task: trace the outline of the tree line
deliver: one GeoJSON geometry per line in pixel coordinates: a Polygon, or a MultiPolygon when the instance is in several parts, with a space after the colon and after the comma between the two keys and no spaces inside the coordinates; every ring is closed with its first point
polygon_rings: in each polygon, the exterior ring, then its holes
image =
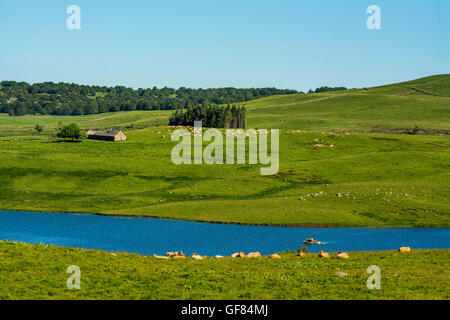
{"type": "Polygon", "coordinates": [[[243,105],[228,105],[224,107],[216,105],[210,105],[206,106],[199,106],[189,107],[184,111],[181,109],[175,111],[171,116],[169,120],[169,125],[173,125],[194,126],[194,121],[202,121],[202,126],[212,128],[240,128],[245,129],[246,110],[243,105]]]}
{"type": "Polygon", "coordinates": [[[31,84],[25,82],[3,81],[0,84],[0,112],[18,116],[28,114],[77,115],[87,115],[107,112],[141,110],[167,110],[186,109],[190,106],[217,104],[229,104],[248,101],[254,99],[274,95],[299,93],[295,90],[282,90],[274,88],[258,88],[242,89],[232,88],[200,89],[182,88],[176,89],[164,87],[164,88],[135,89],[122,86],[109,87],[47,82],[31,84]]]}
{"type": "Polygon", "coordinates": [[[348,88],[344,87],[333,87],[323,86],[318,88],[317,88],[314,90],[311,89],[307,92],[310,93],[319,93],[324,92],[335,91],[348,90],[348,88]]]}

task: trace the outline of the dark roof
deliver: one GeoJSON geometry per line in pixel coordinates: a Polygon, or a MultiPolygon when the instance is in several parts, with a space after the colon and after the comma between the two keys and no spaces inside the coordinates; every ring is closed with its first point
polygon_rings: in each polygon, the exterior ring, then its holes
{"type": "Polygon", "coordinates": [[[108,130],[106,131],[88,131],[88,135],[101,136],[114,136],[122,132],[119,130],[108,130]]]}

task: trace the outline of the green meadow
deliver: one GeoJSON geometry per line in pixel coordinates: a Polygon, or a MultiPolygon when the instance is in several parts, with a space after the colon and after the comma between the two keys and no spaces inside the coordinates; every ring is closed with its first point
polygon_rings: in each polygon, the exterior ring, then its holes
{"type": "Polygon", "coordinates": [[[174,129],[166,126],[170,113],[165,111],[133,111],[81,116],[0,116],[0,209],[88,213],[142,216],[228,223],[282,225],[441,227],[450,227],[450,138],[450,98],[443,96],[450,86],[450,75],[442,75],[390,86],[313,94],[274,96],[247,102],[247,122],[249,128],[280,129],[280,166],[278,174],[271,176],[260,176],[261,165],[173,165],[170,152],[177,142],[171,142],[170,135],[174,129]],[[58,125],[76,122],[83,128],[119,128],[125,131],[128,141],[117,143],[88,140],[79,143],[55,142],[54,135],[58,125]],[[33,132],[36,124],[44,125],[44,133],[39,135],[33,132]],[[416,128],[417,134],[401,133],[416,128]],[[328,147],[316,147],[317,143],[328,147]]]}
{"type": "Polygon", "coordinates": [[[292,253],[281,253],[282,259],[258,258],[209,258],[199,261],[190,258],[182,259],[161,260],[153,257],[122,253],[112,253],[100,251],[0,241],[0,299],[186,299],[236,299],[240,300],[277,299],[450,299],[449,250],[414,250],[408,253],[401,253],[394,251],[362,252],[349,252],[349,259],[336,259],[334,253],[324,260],[313,253],[301,258],[292,253]],[[81,273],[81,290],[69,290],[65,284],[70,275],[66,271],[69,265],[79,265],[81,273]],[[369,276],[366,269],[371,265],[378,265],[381,271],[380,289],[368,289],[366,284],[369,276]]]}
{"type": "Polygon", "coordinates": [[[110,128],[115,127],[123,129],[130,128],[144,128],[150,126],[166,125],[170,115],[170,111],[126,111],[122,112],[107,113],[78,116],[31,115],[27,115],[18,117],[10,117],[6,114],[0,114],[0,140],[5,137],[16,136],[22,137],[26,135],[34,134],[34,128],[36,124],[44,125],[44,133],[52,134],[57,130],[58,126],[67,125],[71,123],[77,123],[82,129],[97,128],[110,128]]]}

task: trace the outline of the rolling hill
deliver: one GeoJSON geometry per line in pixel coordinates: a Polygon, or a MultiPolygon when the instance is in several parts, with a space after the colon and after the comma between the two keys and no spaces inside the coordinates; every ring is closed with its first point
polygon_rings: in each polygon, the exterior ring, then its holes
{"type": "Polygon", "coordinates": [[[357,89],[316,94],[296,94],[288,96],[273,96],[248,102],[246,106],[248,110],[248,126],[263,128],[298,129],[310,131],[323,130],[356,132],[379,131],[383,129],[401,129],[418,127],[426,129],[434,129],[448,131],[450,127],[450,97],[436,96],[416,91],[425,90],[434,94],[450,92],[450,75],[439,75],[402,83],[366,89],[357,89]]]}

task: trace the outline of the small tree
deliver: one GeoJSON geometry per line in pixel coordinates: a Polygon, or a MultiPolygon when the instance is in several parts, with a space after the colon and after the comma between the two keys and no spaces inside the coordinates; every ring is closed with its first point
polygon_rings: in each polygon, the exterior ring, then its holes
{"type": "Polygon", "coordinates": [[[34,129],[35,129],[35,131],[39,134],[41,134],[43,131],[43,126],[39,124],[37,124],[34,129]]]}
{"type": "Polygon", "coordinates": [[[66,139],[70,139],[73,141],[78,140],[76,141],[81,141],[87,137],[87,134],[81,130],[77,124],[73,123],[69,125],[62,126],[57,133],[57,137],[59,138],[66,139]]]}
{"type": "Polygon", "coordinates": [[[306,246],[302,244],[299,250],[299,252],[301,251],[305,253],[309,253],[309,248],[306,246]]]}

